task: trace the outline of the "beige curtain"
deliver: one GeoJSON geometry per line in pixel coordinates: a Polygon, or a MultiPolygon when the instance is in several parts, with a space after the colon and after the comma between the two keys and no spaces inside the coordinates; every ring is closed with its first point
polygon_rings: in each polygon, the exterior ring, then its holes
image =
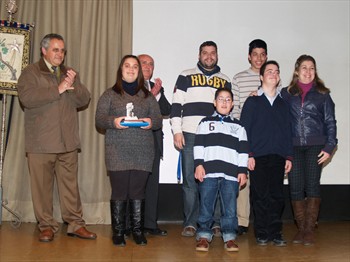
{"type": "MultiPolygon", "coordinates": [[[[132,47],[132,0],[42,0],[17,0],[18,11],[14,16],[14,20],[24,23],[34,24],[32,43],[33,50],[31,60],[35,63],[40,57],[40,40],[48,33],[57,33],[62,35],[66,41],[67,54],[65,63],[79,71],[82,82],[86,85],[91,93],[91,101],[87,109],[79,113],[80,121],[80,134],[82,145],[82,151],[79,155],[79,182],[80,192],[83,204],[83,216],[88,224],[110,224],[109,202],[110,196],[110,187],[104,164],[104,136],[98,133],[95,127],[94,116],[98,99],[105,89],[113,85],[115,81],[117,67],[123,55],[131,53],[132,47]]],[[[19,105],[18,98],[14,98],[12,117],[3,171],[3,199],[8,202],[7,206],[20,215],[22,222],[36,222],[32,205],[28,169],[24,149],[24,114],[19,105]]],[[[59,204],[56,190],[55,192],[54,215],[57,220],[61,221],[59,204]]],[[[7,19],[7,13],[5,9],[5,0],[1,4],[1,19],[7,19]]],[[[3,208],[3,221],[12,220],[12,215],[3,208]]],[[[8,98],[8,103],[12,100],[8,98]]]]}

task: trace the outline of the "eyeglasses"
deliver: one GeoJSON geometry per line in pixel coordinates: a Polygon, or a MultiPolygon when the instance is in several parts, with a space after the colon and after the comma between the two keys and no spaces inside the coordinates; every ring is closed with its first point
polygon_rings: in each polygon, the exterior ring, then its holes
{"type": "Polygon", "coordinates": [[[230,103],[233,101],[231,100],[233,99],[229,98],[218,97],[216,100],[220,103],[230,103]]]}

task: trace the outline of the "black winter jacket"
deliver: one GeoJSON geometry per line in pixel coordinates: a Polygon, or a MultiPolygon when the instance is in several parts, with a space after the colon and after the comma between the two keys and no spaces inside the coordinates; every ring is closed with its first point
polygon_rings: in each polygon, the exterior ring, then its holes
{"type": "Polygon", "coordinates": [[[329,94],[322,94],[316,90],[315,86],[310,89],[310,91],[305,96],[303,104],[302,103],[301,95],[297,95],[295,96],[288,93],[287,88],[283,88],[281,92],[282,96],[288,103],[290,107],[293,142],[294,147],[295,146],[324,145],[323,150],[331,155],[337,144],[337,137],[336,139],[337,132],[335,114],[335,105],[329,94]]]}

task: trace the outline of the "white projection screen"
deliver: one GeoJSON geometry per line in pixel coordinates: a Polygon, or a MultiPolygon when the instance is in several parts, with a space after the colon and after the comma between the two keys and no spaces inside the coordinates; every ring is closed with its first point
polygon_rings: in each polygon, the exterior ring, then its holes
{"type": "MultiPolygon", "coordinates": [[[[290,81],[296,59],[302,54],[310,54],[316,59],[319,75],[331,90],[331,95],[336,105],[336,113],[338,132],[338,147],[330,163],[325,166],[322,175],[322,184],[350,184],[349,171],[349,37],[349,1],[314,1],[310,0],[298,1],[233,1],[225,0],[217,1],[195,0],[191,1],[149,0],[133,0],[133,54],[147,53],[154,57],[155,63],[155,71],[153,77],[161,77],[167,98],[171,103],[173,89],[178,75],[182,70],[194,67],[198,60],[198,49],[200,44],[207,40],[213,40],[218,44],[219,64],[221,71],[232,79],[233,75],[249,67],[247,58],[248,50],[248,43],[252,40],[258,38],[265,40],[268,45],[268,58],[280,62],[282,85],[286,86],[290,81]]],[[[161,183],[177,183],[177,170],[178,152],[174,149],[169,121],[167,118],[164,122],[164,158],[161,162],[161,183]]]]}

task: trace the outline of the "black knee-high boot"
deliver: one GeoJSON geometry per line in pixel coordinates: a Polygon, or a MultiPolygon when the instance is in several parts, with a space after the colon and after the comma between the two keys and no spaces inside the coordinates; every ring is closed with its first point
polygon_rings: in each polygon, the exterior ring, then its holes
{"type": "Polygon", "coordinates": [[[113,242],[114,245],[121,246],[125,246],[126,242],[124,237],[126,225],[125,222],[126,214],[126,209],[127,201],[125,200],[111,200],[110,202],[111,212],[112,230],[113,234],[112,238],[113,242]]]}
{"type": "Polygon", "coordinates": [[[144,220],[144,200],[129,200],[130,208],[129,213],[130,211],[130,221],[132,229],[132,232],[133,238],[136,244],[141,245],[146,245],[147,241],[145,237],[143,232],[144,220]]]}

